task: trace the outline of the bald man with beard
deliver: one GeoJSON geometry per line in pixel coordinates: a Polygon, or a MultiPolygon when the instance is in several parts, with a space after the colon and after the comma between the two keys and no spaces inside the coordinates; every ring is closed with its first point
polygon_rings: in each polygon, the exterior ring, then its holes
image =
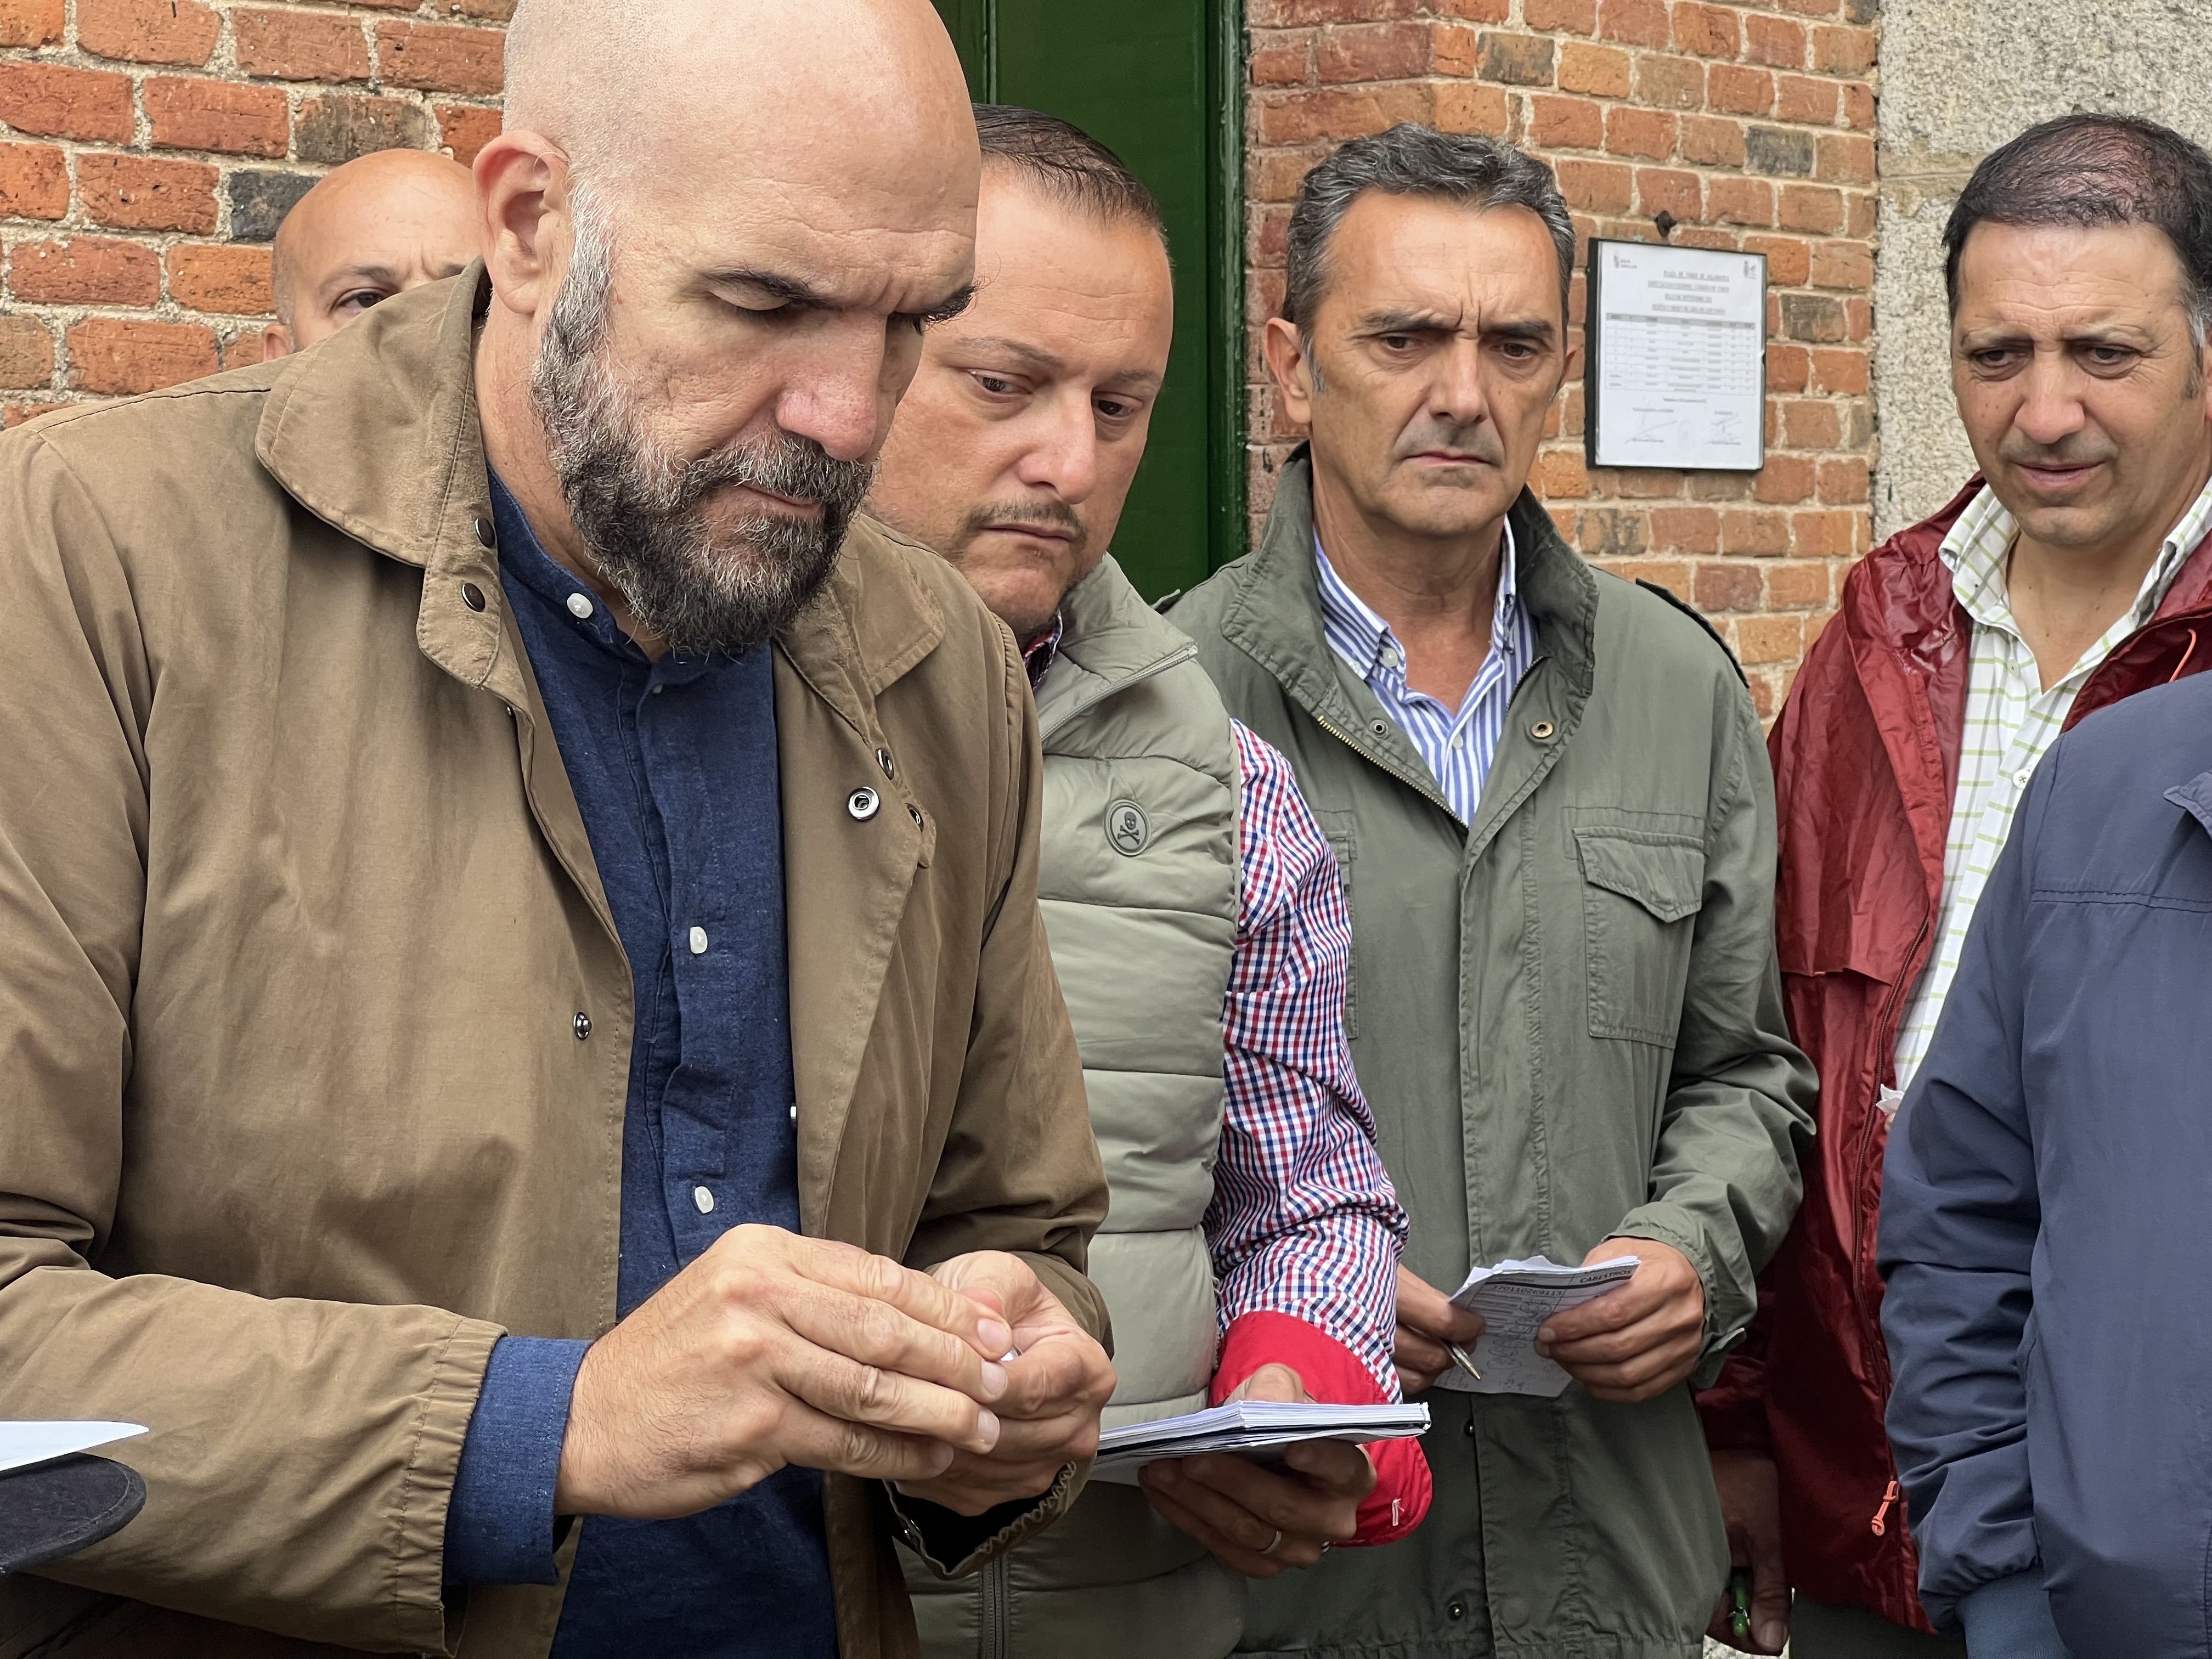
{"type": "Polygon", "coordinates": [[[393,295],[459,274],[477,255],[475,184],[468,169],[446,155],[395,149],[364,155],[327,173],[290,210],[275,239],[272,273],[276,319],[263,331],[264,361],[273,360],[315,344],[393,295]]]}
{"type": "Polygon", "coordinates": [[[970,1572],[1060,1514],[1080,1486],[1113,1377],[1085,1254],[1107,1195],[1036,898],[1042,768],[1035,712],[1013,641],[949,566],[856,515],[926,329],[970,295],[981,157],[958,60],[926,0],[523,0],[508,37],[507,129],[475,162],[478,264],[396,297],[307,352],[148,398],[72,411],[0,438],[0,577],[19,608],[0,675],[0,1418],[126,1419],[147,1506],[114,1540],[0,1587],[0,1652],[307,1659],[340,1649],[541,1659],[873,1659],[915,1650],[894,1533],[939,1572],[970,1572]]]}

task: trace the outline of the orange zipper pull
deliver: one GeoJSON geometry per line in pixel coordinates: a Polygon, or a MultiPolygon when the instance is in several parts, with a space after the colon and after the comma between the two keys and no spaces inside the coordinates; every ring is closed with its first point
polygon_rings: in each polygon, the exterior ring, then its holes
{"type": "Polygon", "coordinates": [[[1884,1536],[1887,1531],[1886,1516],[1900,1495],[1899,1481],[1893,1478],[1888,1481],[1881,1502],[1870,1523],[1873,1534],[1878,1537],[1884,1536]]]}

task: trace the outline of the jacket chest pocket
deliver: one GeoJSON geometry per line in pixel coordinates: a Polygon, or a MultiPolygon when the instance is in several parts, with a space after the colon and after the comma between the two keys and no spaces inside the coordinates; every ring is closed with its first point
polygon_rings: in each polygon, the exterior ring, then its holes
{"type": "Polygon", "coordinates": [[[1615,827],[1579,826],[1572,830],[1583,881],[1586,981],[1589,1035],[1674,1046],[1698,910],[1702,907],[1704,842],[1696,836],[1667,831],[1615,827]]]}

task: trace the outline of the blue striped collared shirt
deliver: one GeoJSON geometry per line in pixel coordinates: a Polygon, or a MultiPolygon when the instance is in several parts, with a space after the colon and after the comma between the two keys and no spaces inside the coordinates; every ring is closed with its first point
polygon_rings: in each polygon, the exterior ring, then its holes
{"type": "Polygon", "coordinates": [[[1387,623],[1345,584],[1332,566],[1316,535],[1315,544],[1319,597],[1326,639],[1331,648],[1367,684],[1427,764],[1444,799],[1462,823],[1472,823],[1502,734],[1510,696],[1535,658],[1535,627],[1517,594],[1515,540],[1509,523],[1503,527],[1500,568],[1489,653],[1456,712],[1407,684],[1405,653],[1387,623]]]}

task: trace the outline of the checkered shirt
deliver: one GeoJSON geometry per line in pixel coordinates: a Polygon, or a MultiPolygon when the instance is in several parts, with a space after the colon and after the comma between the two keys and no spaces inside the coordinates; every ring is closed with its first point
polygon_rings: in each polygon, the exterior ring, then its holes
{"type": "Polygon", "coordinates": [[[2152,618],[2184,563],[2212,528],[2212,483],[2208,485],[2166,538],[2131,606],[2048,690],[2042,689],[2035,656],[2019,632],[2009,606],[2007,571],[2017,521],[1985,485],[1965,509],[1942,544],[1941,556],[1954,574],[1954,592],[1972,622],[1971,659],[1960,769],[1946,848],[1937,943],[1908,1006],[1894,1052],[1898,1091],[1907,1089],[1928,1050],[1958,967],[1974,911],[2009,832],[2016,806],[2045,752],[2057,738],[2083,684],[2115,648],[2152,618]]]}
{"type": "Polygon", "coordinates": [[[1325,637],[1333,651],[1369,686],[1429,767],[1445,801],[1462,823],[1472,823],[1502,734],[1511,696],[1536,656],[1536,635],[1533,621],[1517,595],[1514,539],[1510,522],[1503,526],[1500,567],[1489,653],[1456,712],[1407,684],[1405,652],[1385,621],[1342,581],[1316,538],[1317,585],[1325,637]]]}
{"type": "Polygon", "coordinates": [[[1297,789],[1289,762],[1238,722],[1233,727],[1241,778],[1238,838],[1241,888],[1236,945],[1224,1009],[1227,1094],[1213,1199],[1204,1223],[1219,1283],[1218,1315],[1223,1331],[1239,1316],[1264,1310],[1287,1315],[1316,1327],[1358,1358],[1389,1401],[1401,1397],[1392,1362],[1396,1267],[1410,1226],[1375,1146],[1375,1124],[1355,1075],[1343,1025],[1352,939],[1342,881],[1332,852],[1297,789]]]}

